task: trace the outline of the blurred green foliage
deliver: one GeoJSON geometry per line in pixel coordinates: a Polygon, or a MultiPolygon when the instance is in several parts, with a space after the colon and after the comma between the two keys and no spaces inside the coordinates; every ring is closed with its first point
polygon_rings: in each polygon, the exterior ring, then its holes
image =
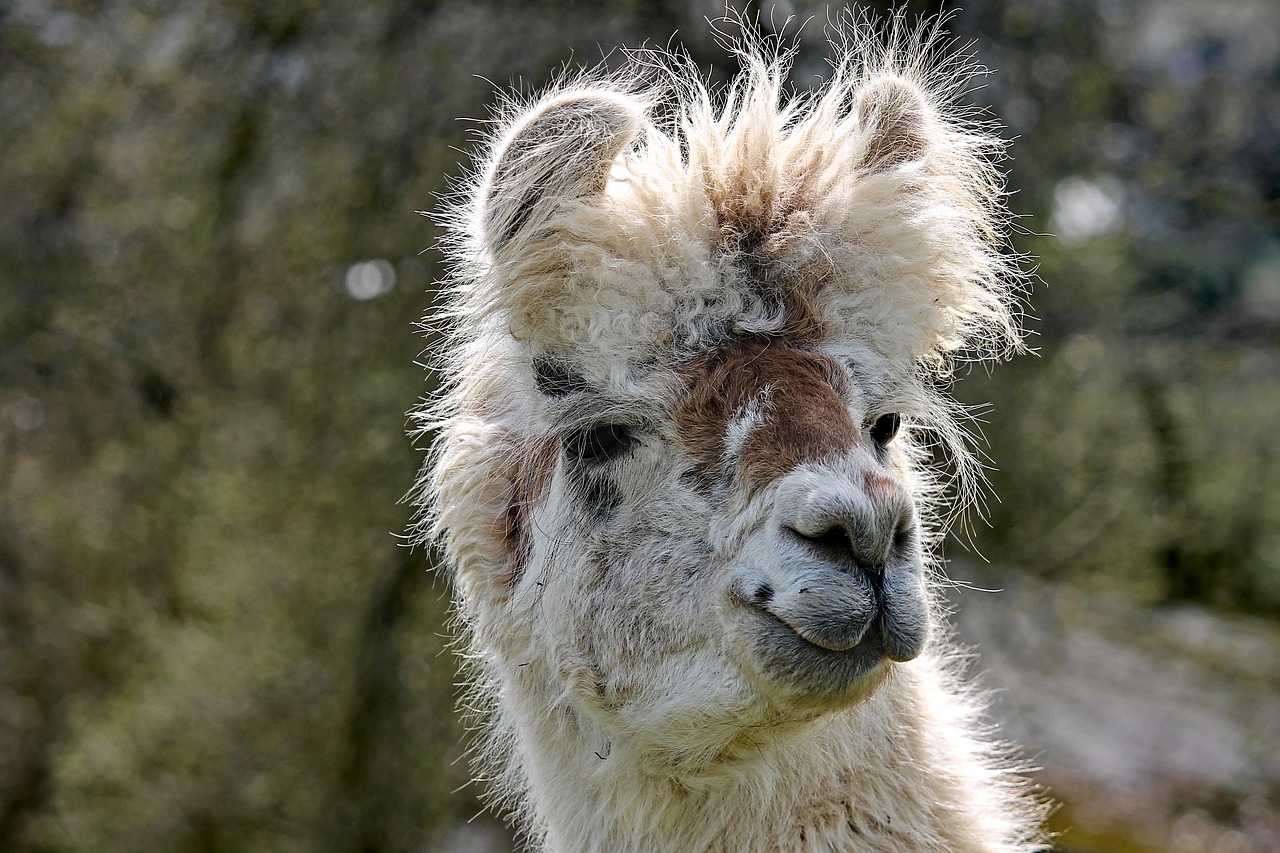
{"type": "MultiPolygon", "coordinates": [[[[424,345],[410,325],[432,302],[435,228],[412,212],[432,206],[476,127],[498,87],[536,88],[567,61],[592,64],[619,45],[680,42],[719,80],[731,72],[702,19],[722,6],[661,0],[502,2],[68,2],[20,0],[0,9],[0,666],[0,850],[418,850],[479,809],[461,753],[446,621],[447,584],[430,573],[430,554],[398,546],[411,510],[401,503],[421,458],[403,437],[406,410],[432,381],[411,365],[424,345]]],[[[1028,217],[1016,248],[1039,258],[1034,345],[1042,354],[959,383],[964,398],[994,403],[985,417],[998,497],[973,541],[992,560],[1153,602],[1186,599],[1274,615],[1280,612],[1280,481],[1274,439],[1280,419],[1280,24],[1271,4],[1238,0],[1220,7],[1120,0],[1021,3],[980,0],[955,17],[952,30],[998,72],[970,96],[1002,116],[1010,127],[1014,208],[1028,217]]],[[[805,27],[794,77],[801,86],[822,70],[821,8],[796,2],[805,27]]]]}

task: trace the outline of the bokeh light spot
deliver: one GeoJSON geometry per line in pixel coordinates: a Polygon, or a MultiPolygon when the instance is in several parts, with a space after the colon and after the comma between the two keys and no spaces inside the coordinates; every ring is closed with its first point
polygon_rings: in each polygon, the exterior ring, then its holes
{"type": "Polygon", "coordinates": [[[396,277],[394,268],[387,260],[377,259],[353,264],[346,272],[344,286],[348,295],[357,300],[366,301],[388,293],[394,288],[396,277]]]}
{"type": "Polygon", "coordinates": [[[1116,178],[1103,177],[1093,181],[1074,176],[1062,180],[1055,185],[1051,230],[1063,243],[1074,246],[1117,232],[1124,223],[1122,205],[1124,198],[1124,188],[1116,178]]]}

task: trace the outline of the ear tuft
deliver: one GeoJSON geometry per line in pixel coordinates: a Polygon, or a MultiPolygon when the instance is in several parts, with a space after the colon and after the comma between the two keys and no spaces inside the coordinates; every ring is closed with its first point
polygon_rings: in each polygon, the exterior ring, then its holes
{"type": "Polygon", "coordinates": [[[585,199],[603,192],[613,160],[638,135],[644,120],[644,106],[632,97],[602,89],[564,92],[535,106],[501,141],[481,193],[480,214],[485,243],[496,253],[529,229],[536,229],[552,215],[560,201],[585,199]]]}
{"type": "Polygon", "coordinates": [[[928,147],[927,129],[929,118],[929,105],[919,88],[905,78],[894,75],[876,76],[862,85],[858,93],[855,104],[857,119],[864,137],[865,148],[858,165],[873,172],[883,171],[899,164],[923,159],[928,147]]]}

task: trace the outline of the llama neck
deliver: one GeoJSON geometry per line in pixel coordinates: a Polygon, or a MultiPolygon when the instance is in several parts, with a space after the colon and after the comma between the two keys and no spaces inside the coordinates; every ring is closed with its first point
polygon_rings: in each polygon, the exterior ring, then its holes
{"type": "Polygon", "coordinates": [[[536,723],[517,724],[537,823],[544,830],[547,853],[587,851],[812,851],[939,851],[1030,851],[1036,845],[1021,838],[1018,827],[1031,825],[1007,803],[1005,792],[993,793],[992,779],[1001,777],[982,743],[968,731],[969,703],[943,691],[944,676],[936,659],[921,659],[900,670],[867,703],[781,734],[757,737],[731,759],[677,775],[654,773],[629,745],[594,722],[543,716],[536,723]]]}

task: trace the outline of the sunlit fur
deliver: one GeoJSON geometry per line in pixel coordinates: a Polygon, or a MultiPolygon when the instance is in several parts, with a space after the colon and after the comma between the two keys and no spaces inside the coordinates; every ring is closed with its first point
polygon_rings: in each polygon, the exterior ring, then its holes
{"type": "MultiPolygon", "coordinates": [[[[626,76],[574,77],[530,103],[511,102],[493,126],[474,175],[446,215],[450,308],[432,330],[444,332],[440,393],[416,413],[422,432],[435,438],[419,489],[415,540],[439,545],[450,567],[471,679],[467,702],[480,730],[476,763],[496,802],[536,848],[558,851],[1026,851],[1040,849],[1039,808],[983,729],[981,703],[962,684],[936,591],[943,579],[931,555],[953,509],[971,496],[976,471],[959,407],[942,393],[956,359],[1001,358],[1021,345],[1014,309],[1022,278],[1002,243],[1007,226],[995,136],[953,103],[973,69],[943,54],[936,30],[876,32],[849,24],[836,34],[831,79],[814,95],[785,93],[786,57],[750,41],[738,45],[743,74],[725,93],[709,93],[687,62],[655,52],[637,53],[626,76]],[[725,574],[755,550],[779,487],[709,496],[687,482],[688,454],[670,415],[689,386],[681,371],[705,352],[741,338],[800,345],[849,366],[854,423],[868,424],[881,412],[901,412],[904,428],[877,463],[865,446],[843,462],[805,464],[797,477],[834,478],[874,468],[912,496],[924,550],[933,630],[926,652],[834,698],[812,699],[752,681],[732,638],[741,617],[727,601],[725,574]],[[644,438],[615,470],[609,512],[593,513],[572,487],[561,443],[576,426],[607,421],[640,425],[644,438]],[[537,359],[554,359],[594,395],[563,400],[538,388],[537,359]],[[743,273],[759,267],[769,286],[743,273]]],[[[727,455],[768,412],[767,393],[725,427],[727,455]]]]}

